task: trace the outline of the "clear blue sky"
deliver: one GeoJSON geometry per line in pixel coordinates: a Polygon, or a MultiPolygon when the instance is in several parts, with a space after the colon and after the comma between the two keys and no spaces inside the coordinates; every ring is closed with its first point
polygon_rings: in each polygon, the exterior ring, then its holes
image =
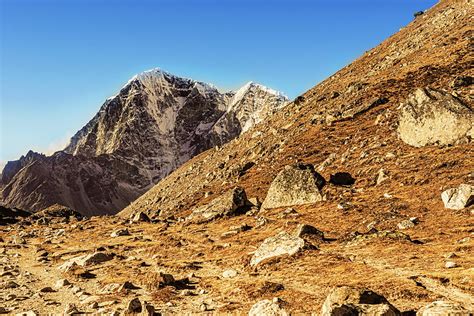
{"type": "Polygon", "coordinates": [[[1,111],[0,144],[0,164],[17,158],[31,149],[46,152],[57,149],[93,116],[107,97],[114,94],[134,74],[157,66],[172,73],[212,83],[223,89],[233,89],[251,80],[285,92],[289,97],[294,98],[386,38],[411,21],[415,11],[427,9],[434,4],[434,0],[272,0],[177,0],[161,1],[139,0],[0,0],[1,39],[0,98],[1,111]]]}

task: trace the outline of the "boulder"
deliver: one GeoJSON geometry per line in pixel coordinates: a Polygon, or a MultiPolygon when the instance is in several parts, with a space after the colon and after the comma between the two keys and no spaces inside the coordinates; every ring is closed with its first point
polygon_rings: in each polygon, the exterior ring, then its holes
{"type": "Polygon", "coordinates": [[[472,315],[468,310],[464,309],[461,305],[454,303],[446,301],[435,301],[422,308],[417,312],[416,316],[437,316],[446,315],[467,316],[472,315]]]}
{"type": "Polygon", "coordinates": [[[457,98],[449,93],[439,90],[428,88],[418,89],[400,106],[398,129],[398,133],[401,140],[410,145],[416,147],[420,147],[433,144],[442,145],[452,145],[462,140],[470,141],[474,136],[474,111],[464,104],[457,98]]]}
{"type": "Polygon", "coordinates": [[[273,301],[269,300],[263,300],[256,303],[252,306],[248,314],[250,316],[286,316],[290,314],[284,309],[280,306],[279,301],[278,299],[274,299],[273,301]]]}
{"type": "Polygon", "coordinates": [[[209,203],[205,205],[199,207],[193,210],[192,214],[187,219],[196,222],[206,222],[220,217],[236,215],[245,209],[245,206],[248,204],[246,194],[244,189],[240,187],[237,187],[216,198],[209,203]]]}
{"type": "Polygon", "coordinates": [[[464,208],[469,206],[474,203],[474,186],[466,184],[461,184],[456,188],[452,188],[445,191],[441,194],[441,197],[445,207],[449,209],[460,210],[464,208]]]}
{"type": "Polygon", "coordinates": [[[263,242],[255,252],[250,262],[250,266],[255,266],[261,262],[266,259],[283,255],[293,255],[299,251],[302,250],[305,245],[305,241],[300,237],[286,233],[287,232],[282,232],[274,236],[270,237],[264,240],[263,242]]]}
{"type": "Polygon", "coordinates": [[[323,200],[323,196],[321,190],[325,183],[324,178],[318,173],[314,169],[312,165],[299,164],[292,166],[286,166],[276,177],[270,186],[266,197],[262,205],[262,207],[266,209],[283,207],[315,203],[323,200]]]}
{"type": "Polygon", "coordinates": [[[321,312],[321,316],[358,315],[369,315],[392,316],[400,315],[402,314],[382,296],[372,291],[365,289],[360,289],[344,286],[333,289],[324,302],[321,312]]]}

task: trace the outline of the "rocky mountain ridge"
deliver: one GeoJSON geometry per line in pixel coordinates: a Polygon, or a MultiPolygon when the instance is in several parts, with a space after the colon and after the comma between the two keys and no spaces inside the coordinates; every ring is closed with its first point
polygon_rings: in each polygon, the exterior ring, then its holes
{"type": "Polygon", "coordinates": [[[209,148],[226,143],[270,115],[278,111],[286,105],[288,99],[282,94],[258,84],[248,83],[239,90],[222,93],[214,86],[193,80],[179,77],[158,69],[154,69],[135,76],[115,96],[108,98],[99,111],[85,126],[72,137],[69,146],[49,157],[30,152],[19,160],[7,163],[2,176],[2,199],[5,204],[35,211],[55,203],[71,207],[86,215],[111,214],[118,211],[189,159],[209,148]]]}

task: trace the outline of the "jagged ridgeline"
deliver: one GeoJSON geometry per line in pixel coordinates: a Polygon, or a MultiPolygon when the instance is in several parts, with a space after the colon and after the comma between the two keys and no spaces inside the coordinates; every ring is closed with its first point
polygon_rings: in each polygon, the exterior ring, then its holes
{"type": "Polygon", "coordinates": [[[192,157],[212,147],[221,145],[236,137],[287,104],[287,98],[281,93],[252,82],[248,83],[236,91],[222,93],[213,85],[179,77],[158,69],[154,69],[135,76],[122,88],[118,94],[107,99],[93,119],[72,137],[70,144],[62,151],[57,152],[49,157],[31,152],[17,160],[7,164],[2,174],[2,197],[4,204],[28,210],[35,211],[56,203],[70,207],[86,215],[110,214],[118,212],[156,183],[192,157]]]}

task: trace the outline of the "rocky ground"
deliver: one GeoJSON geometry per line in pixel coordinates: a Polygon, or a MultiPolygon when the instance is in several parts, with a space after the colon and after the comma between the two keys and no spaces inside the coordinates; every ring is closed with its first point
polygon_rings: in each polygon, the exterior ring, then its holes
{"type": "Polygon", "coordinates": [[[450,0],[441,2],[383,43],[303,95],[271,118],[226,145],[206,151],[189,161],[116,216],[83,218],[58,206],[35,217],[30,217],[0,229],[0,310],[14,314],[29,311],[40,313],[126,313],[197,314],[302,315],[472,315],[474,308],[474,217],[473,69],[472,1],[450,0]]]}

